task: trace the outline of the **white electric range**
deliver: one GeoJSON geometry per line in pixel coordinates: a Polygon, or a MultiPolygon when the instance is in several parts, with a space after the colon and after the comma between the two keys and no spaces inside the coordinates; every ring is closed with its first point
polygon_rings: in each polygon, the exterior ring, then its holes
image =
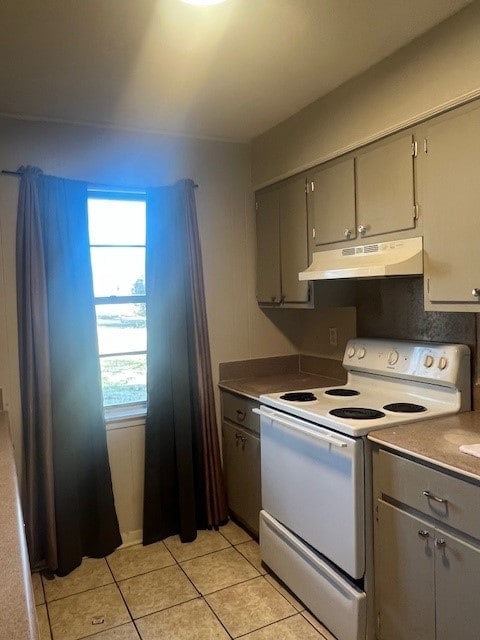
{"type": "Polygon", "coordinates": [[[348,372],[346,384],[341,386],[260,395],[261,436],[262,510],[260,517],[260,542],[262,559],[330,630],[340,640],[362,640],[373,638],[371,578],[372,566],[371,448],[366,436],[370,431],[409,422],[430,419],[470,409],[470,350],[464,345],[441,344],[369,339],[355,339],[348,343],[342,364],[348,372]]]}

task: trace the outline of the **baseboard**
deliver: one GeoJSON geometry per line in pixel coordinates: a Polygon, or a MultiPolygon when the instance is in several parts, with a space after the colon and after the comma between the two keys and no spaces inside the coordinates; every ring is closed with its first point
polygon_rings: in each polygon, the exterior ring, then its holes
{"type": "Polygon", "coordinates": [[[142,543],[143,535],[143,530],[134,530],[136,531],[121,532],[122,544],[120,548],[124,548],[138,544],[142,543]]]}

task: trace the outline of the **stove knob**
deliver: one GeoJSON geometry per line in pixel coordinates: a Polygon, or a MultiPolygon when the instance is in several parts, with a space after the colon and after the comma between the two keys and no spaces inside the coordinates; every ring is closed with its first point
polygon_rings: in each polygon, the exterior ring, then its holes
{"type": "Polygon", "coordinates": [[[393,365],[398,361],[399,355],[397,351],[395,350],[391,350],[388,356],[388,364],[393,365]]]}
{"type": "Polygon", "coordinates": [[[358,359],[362,359],[365,357],[366,353],[366,349],[363,347],[359,347],[359,348],[357,351],[357,355],[358,359]]]}
{"type": "Polygon", "coordinates": [[[434,358],[430,355],[426,355],[424,359],[424,365],[426,368],[430,368],[433,364],[434,362],[434,358]]]}
{"type": "Polygon", "coordinates": [[[355,354],[355,348],[356,347],[352,346],[348,348],[347,354],[348,358],[352,358],[355,354]]]}
{"type": "Polygon", "coordinates": [[[438,369],[443,370],[447,367],[448,361],[446,357],[440,357],[438,365],[438,369]]]}

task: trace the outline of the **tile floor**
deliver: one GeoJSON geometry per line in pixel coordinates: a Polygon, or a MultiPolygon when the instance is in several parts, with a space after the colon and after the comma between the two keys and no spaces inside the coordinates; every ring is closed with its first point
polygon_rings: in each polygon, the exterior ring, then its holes
{"type": "Polygon", "coordinates": [[[32,575],[41,640],[76,640],[89,637],[95,640],[226,640],[236,638],[251,640],[336,640],[261,564],[258,544],[242,529],[232,521],[217,531],[200,531],[195,542],[182,544],[177,536],[146,547],[138,545],[118,550],[105,559],[85,559],[80,567],[66,577],[48,580],[38,574],[32,575]]]}

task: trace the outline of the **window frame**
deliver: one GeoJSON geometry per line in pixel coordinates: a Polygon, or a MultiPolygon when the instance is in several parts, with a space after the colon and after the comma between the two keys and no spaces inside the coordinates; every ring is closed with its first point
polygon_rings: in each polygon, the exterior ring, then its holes
{"type": "MultiPolygon", "coordinates": [[[[111,405],[103,405],[103,408],[107,430],[142,425],[145,421],[147,400],[139,402],[133,402],[111,405]]],[[[124,190],[112,188],[89,187],[87,191],[87,216],[89,216],[89,200],[127,201],[144,203],[146,210],[147,196],[146,191],[136,190],[124,190]]],[[[97,306],[102,305],[112,306],[123,304],[146,304],[146,294],[99,296],[94,295],[93,299],[96,316],[97,306]]],[[[140,248],[146,250],[146,244],[92,244],[89,236],[89,249],[96,248],[140,248]]],[[[147,345],[145,350],[109,353],[105,354],[98,353],[100,366],[103,358],[122,356],[147,355],[147,345]]],[[[97,338],[98,340],[98,325],[96,321],[97,338]]],[[[103,397],[103,384],[102,386],[102,399],[103,397]]],[[[92,266],[91,264],[93,278],[93,263],[92,266]]]]}

